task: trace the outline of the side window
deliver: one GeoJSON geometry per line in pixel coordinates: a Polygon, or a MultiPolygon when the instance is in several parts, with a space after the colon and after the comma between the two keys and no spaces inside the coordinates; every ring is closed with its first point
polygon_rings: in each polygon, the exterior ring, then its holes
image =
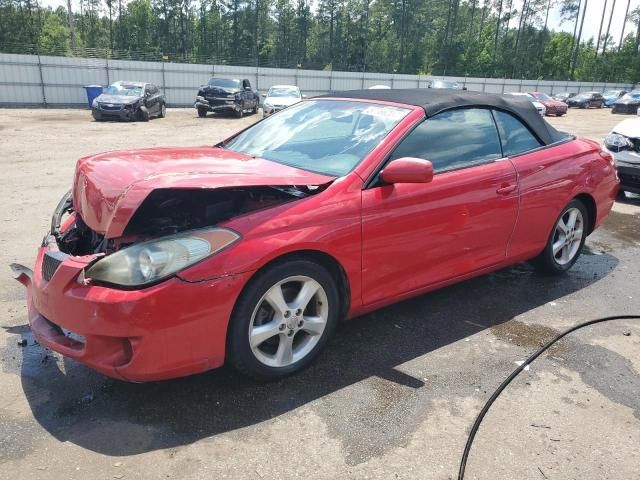
{"type": "Polygon", "coordinates": [[[505,156],[513,156],[531,150],[538,148],[542,145],[534,135],[530,131],[527,127],[511,114],[500,111],[494,111],[494,115],[502,143],[503,152],[505,156]]]}
{"type": "Polygon", "coordinates": [[[412,131],[392,153],[391,158],[412,157],[425,159],[432,162],[436,173],[462,168],[484,163],[498,159],[502,156],[498,134],[490,110],[486,109],[469,108],[446,111],[427,119],[412,131]]]}

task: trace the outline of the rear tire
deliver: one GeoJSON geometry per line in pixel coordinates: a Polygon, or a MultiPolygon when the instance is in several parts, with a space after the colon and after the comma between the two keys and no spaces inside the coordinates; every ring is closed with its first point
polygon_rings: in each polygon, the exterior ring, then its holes
{"type": "Polygon", "coordinates": [[[166,104],[164,103],[162,103],[160,108],[159,117],[161,118],[165,118],[166,116],[166,104]]]}
{"type": "Polygon", "coordinates": [[[340,310],[336,282],[326,269],[312,260],[296,259],[273,265],[256,275],[245,287],[237,302],[230,320],[227,341],[227,357],[231,365],[244,374],[260,381],[272,381],[292,374],[308,366],[322,350],[336,327],[340,310]]]}
{"type": "Polygon", "coordinates": [[[590,227],[587,209],[581,200],[574,199],[564,208],[558,217],[548,238],[545,248],[540,255],[531,261],[534,267],[544,273],[556,275],[563,274],[571,268],[580,256],[590,227]]]}

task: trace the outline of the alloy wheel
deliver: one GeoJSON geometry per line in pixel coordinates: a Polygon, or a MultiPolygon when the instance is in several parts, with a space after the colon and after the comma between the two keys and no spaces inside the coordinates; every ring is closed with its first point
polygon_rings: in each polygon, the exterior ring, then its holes
{"type": "Polygon", "coordinates": [[[554,232],[552,250],[555,261],[560,265],[565,265],[571,262],[579,251],[583,239],[584,221],[583,216],[580,210],[576,208],[570,208],[560,217],[556,225],[554,232]]]}
{"type": "Polygon", "coordinates": [[[253,312],[248,333],[251,350],[256,359],[263,364],[272,367],[285,367],[300,361],[310,353],[320,340],[327,324],[329,309],[327,294],[322,286],[315,279],[305,276],[292,276],[278,282],[267,290],[257,304],[253,312]]]}

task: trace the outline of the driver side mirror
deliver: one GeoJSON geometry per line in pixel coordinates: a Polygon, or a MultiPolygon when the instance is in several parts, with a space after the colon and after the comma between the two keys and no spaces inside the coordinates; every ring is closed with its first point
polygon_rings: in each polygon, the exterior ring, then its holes
{"type": "Polygon", "coordinates": [[[383,182],[388,184],[405,183],[430,183],[433,179],[433,166],[431,161],[417,158],[407,157],[397,159],[393,160],[381,171],[380,176],[383,182]]]}

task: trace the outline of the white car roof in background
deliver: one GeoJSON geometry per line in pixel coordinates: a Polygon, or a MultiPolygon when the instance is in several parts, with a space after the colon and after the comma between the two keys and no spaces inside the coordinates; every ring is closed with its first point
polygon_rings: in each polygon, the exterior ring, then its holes
{"type": "Polygon", "coordinates": [[[297,86],[293,85],[274,85],[270,87],[270,89],[275,88],[294,88],[299,90],[299,88],[297,86]]]}

